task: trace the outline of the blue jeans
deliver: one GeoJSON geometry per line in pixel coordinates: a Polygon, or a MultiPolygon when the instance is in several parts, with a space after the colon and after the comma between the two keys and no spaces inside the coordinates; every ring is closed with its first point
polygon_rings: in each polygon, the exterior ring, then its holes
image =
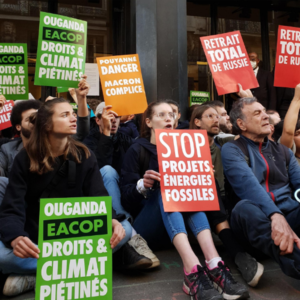
{"type": "Polygon", "coordinates": [[[108,165],[103,167],[99,170],[103,178],[104,185],[108,193],[112,198],[112,206],[118,215],[119,214],[123,214],[125,215],[127,219],[132,219],[131,215],[125,210],[121,204],[121,197],[119,185],[119,175],[115,169],[108,165]]]}
{"type": "Polygon", "coordinates": [[[146,240],[149,246],[153,250],[158,250],[166,247],[171,245],[169,241],[168,237],[161,215],[159,202],[161,198],[160,188],[154,191],[148,191],[148,197],[141,202],[143,207],[135,219],[133,224],[133,228],[146,240]]]}
{"type": "MultiPolygon", "coordinates": [[[[37,259],[33,258],[27,258],[23,259],[18,257],[13,254],[13,249],[7,248],[0,240],[0,271],[4,274],[35,274],[37,267],[37,259]]],[[[128,242],[131,237],[132,232],[132,228],[130,223],[126,220],[121,222],[121,223],[126,232],[126,236],[120,242],[113,250],[113,254],[120,249],[124,244],[128,242]]]]}
{"type": "MultiPolygon", "coordinates": [[[[294,249],[292,254],[286,255],[280,255],[280,251],[279,247],[275,245],[271,237],[271,221],[263,212],[259,207],[249,200],[243,200],[238,202],[232,212],[231,219],[231,227],[236,236],[243,242],[245,247],[253,247],[274,259],[279,265],[284,273],[288,276],[298,279],[300,279],[300,250],[294,243],[294,249]]],[[[300,232],[300,204],[299,207],[285,215],[286,220],[297,235],[299,236],[300,232]]]]}
{"type": "Polygon", "coordinates": [[[9,181],[8,178],[4,177],[0,177],[0,206],[3,200],[4,196],[4,195],[6,191],[6,187],[7,187],[9,181]]]}
{"type": "Polygon", "coordinates": [[[186,222],[197,239],[197,235],[202,231],[206,229],[210,229],[209,223],[206,214],[203,212],[165,212],[163,206],[161,194],[159,194],[159,199],[160,209],[164,225],[172,242],[176,234],[183,233],[187,234],[185,223],[186,222]]]}

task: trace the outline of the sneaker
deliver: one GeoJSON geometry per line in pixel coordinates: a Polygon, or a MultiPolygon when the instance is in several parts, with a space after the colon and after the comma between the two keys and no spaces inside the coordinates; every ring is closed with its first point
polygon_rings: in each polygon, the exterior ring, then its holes
{"type": "Polygon", "coordinates": [[[214,288],[211,281],[207,275],[204,268],[199,265],[197,265],[197,271],[188,275],[184,274],[183,290],[187,295],[191,296],[191,300],[219,300],[223,299],[222,297],[214,288]]]}
{"type": "Polygon", "coordinates": [[[36,276],[34,275],[10,275],[6,280],[3,289],[3,295],[8,296],[16,296],[23,293],[34,289],[36,284],[36,276]]]}
{"type": "Polygon", "coordinates": [[[136,234],[128,241],[129,245],[131,245],[139,254],[144,256],[148,258],[152,261],[152,265],[148,268],[153,268],[158,266],[160,265],[160,261],[148,246],[147,242],[138,234],[136,234]]]}
{"type": "Polygon", "coordinates": [[[246,287],[242,284],[235,281],[230,271],[225,265],[223,261],[220,261],[217,267],[211,270],[207,269],[208,274],[212,281],[214,285],[214,286],[222,295],[224,299],[231,299],[229,300],[238,299],[246,299],[250,297],[249,293],[246,287]]]}
{"type": "Polygon", "coordinates": [[[113,265],[114,269],[119,270],[141,269],[146,269],[152,266],[152,261],[148,258],[144,256],[139,254],[134,248],[127,243],[113,255],[113,265]]]}
{"type": "Polygon", "coordinates": [[[264,271],[264,266],[256,261],[256,259],[252,257],[247,253],[243,253],[241,252],[236,255],[235,262],[237,266],[239,271],[241,272],[242,276],[249,286],[254,287],[257,285],[264,271]]]}

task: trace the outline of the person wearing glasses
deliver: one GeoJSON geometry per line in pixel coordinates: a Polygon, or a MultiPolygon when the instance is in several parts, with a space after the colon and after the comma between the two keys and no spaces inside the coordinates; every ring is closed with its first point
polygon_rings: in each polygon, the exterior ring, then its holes
{"type": "Polygon", "coordinates": [[[165,238],[166,231],[182,260],[184,269],[183,291],[195,300],[202,299],[236,299],[247,298],[249,294],[245,286],[235,281],[219,255],[215,247],[205,212],[175,212],[169,213],[164,211],[159,183],[161,179],[158,168],[158,163],[155,132],[156,129],[172,130],[175,124],[176,116],[168,103],[163,101],[152,102],[143,114],[141,132],[140,136],[126,153],[121,172],[120,186],[122,197],[122,204],[134,217],[133,225],[145,239],[152,248],[158,248],[165,238]],[[191,247],[187,234],[186,224],[188,224],[196,238],[205,257],[205,266],[201,265],[199,260],[191,247]]]}

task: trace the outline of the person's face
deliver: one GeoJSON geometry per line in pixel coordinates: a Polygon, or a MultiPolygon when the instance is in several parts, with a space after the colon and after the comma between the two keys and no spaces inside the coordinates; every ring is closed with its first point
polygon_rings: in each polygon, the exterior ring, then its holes
{"type": "Polygon", "coordinates": [[[178,107],[176,105],[170,104],[171,108],[172,106],[173,113],[174,113],[176,117],[174,125],[174,128],[177,128],[179,120],[181,116],[181,115],[178,110],[178,107]]]}
{"type": "Polygon", "coordinates": [[[159,105],[154,107],[153,109],[153,113],[151,119],[149,118],[146,119],[146,123],[149,128],[153,129],[152,134],[153,134],[155,129],[173,129],[175,121],[172,117],[173,113],[172,107],[168,104],[161,104],[159,105]]]}
{"type": "Polygon", "coordinates": [[[52,129],[49,130],[53,134],[63,136],[73,135],[76,134],[77,125],[76,124],[77,119],[76,115],[73,110],[72,106],[68,103],[58,103],[54,105],[54,112],[52,118],[52,124],[53,122],[52,129]]]}
{"type": "Polygon", "coordinates": [[[275,114],[270,115],[270,116],[272,119],[274,123],[274,125],[278,124],[281,120],[280,116],[278,112],[273,113],[275,114]]]}
{"type": "Polygon", "coordinates": [[[242,110],[244,116],[244,120],[240,119],[237,120],[237,123],[243,132],[246,132],[250,134],[255,138],[263,138],[267,136],[271,133],[271,130],[269,122],[269,117],[264,107],[258,102],[254,102],[254,103],[247,105],[246,104],[242,110]]]}
{"type": "Polygon", "coordinates": [[[19,131],[21,131],[21,133],[25,138],[29,138],[31,133],[33,129],[33,124],[29,122],[29,119],[31,115],[37,111],[36,109],[31,109],[24,111],[21,116],[22,119],[21,124],[16,126],[16,129],[19,131]]]}
{"type": "Polygon", "coordinates": [[[296,147],[296,151],[299,152],[300,148],[300,129],[298,129],[297,131],[296,129],[294,136],[294,140],[296,147]]]}
{"type": "Polygon", "coordinates": [[[195,125],[202,129],[207,131],[207,133],[209,136],[213,136],[217,135],[220,131],[219,126],[219,122],[220,118],[218,112],[213,108],[208,108],[203,114],[201,119],[199,119],[195,118],[194,123],[195,121],[195,125]]]}
{"type": "Polygon", "coordinates": [[[258,66],[259,62],[259,60],[257,54],[254,52],[248,54],[249,56],[250,62],[254,62],[256,63],[256,67],[255,68],[258,66]]]}
{"type": "Polygon", "coordinates": [[[226,109],[223,107],[216,107],[216,109],[220,117],[219,124],[220,130],[225,133],[231,133],[232,131],[232,124],[231,124],[229,115],[227,113],[226,109]]]}
{"type": "MultiPolygon", "coordinates": [[[[113,135],[117,133],[120,123],[120,121],[121,117],[117,117],[113,116],[114,117],[110,120],[111,124],[111,127],[110,134],[113,135]]],[[[100,121],[98,118],[97,124],[99,124],[101,128],[102,132],[104,128],[103,120],[101,117],[100,121]]]]}

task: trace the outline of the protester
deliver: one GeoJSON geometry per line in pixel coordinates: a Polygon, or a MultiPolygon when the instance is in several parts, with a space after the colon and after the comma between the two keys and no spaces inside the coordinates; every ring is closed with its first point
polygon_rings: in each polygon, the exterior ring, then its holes
{"type": "Polygon", "coordinates": [[[249,56],[250,61],[259,85],[259,87],[252,89],[251,90],[252,93],[254,97],[256,97],[261,104],[268,109],[271,109],[276,110],[277,101],[276,90],[274,86],[274,77],[272,73],[261,68],[259,65],[260,60],[259,59],[257,53],[253,52],[252,52],[248,54],[249,56]]]}
{"type": "Polygon", "coordinates": [[[37,111],[41,106],[41,102],[34,100],[27,100],[18,103],[14,106],[11,115],[11,122],[14,132],[21,137],[13,140],[1,146],[0,151],[0,176],[8,177],[10,171],[12,167],[13,163],[15,157],[19,152],[27,143],[33,128],[33,124],[31,124],[29,120],[31,115],[37,111]]]}
{"type": "MultiPolygon", "coordinates": [[[[111,110],[112,106],[105,106],[104,101],[96,108],[96,120],[98,127],[92,129],[89,136],[84,140],[84,144],[96,154],[99,169],[102,175],[105,187],[112,198],[112,205],[118,214],[125,214],[127,219],[131,220],[132,216],[125,210],[121,204],[121,195],[119,187],[119,176],[122,164],[124,160],[126,152],[131,145],[133,140],[128,136],[119,132],[120,117],[115,112],[111,110]]],[[[139,254],[151,259],[152,263],[151,268],[159,266],[160,262],[159,260],[148,246],[146,241],[136,231],[133,225],[132,232],[132,236],[129,243],[135,250],[139,254]]]]}
{"type": "Polygon", "coordinates": [[[292,88],[288,88],[276,87],[277,101],[277,109],[282,119],[286,117],[285,116],[292,100],[293,98],[294,93],[294,89],[292,88]]]}
{"type": "Polygon", "coordinates": [[[137,138],[139,135],[139,131],[138,133],[137,127],[134,122],[135,115],[125,115],[120,117],[120,125],[119,132],[129,136],[133,139],[137,138]]]}
{"type": "Polygon", "coordinates": [[[178,212],[168,213],[164,212],[159,184],[161,179],[158,170],[158,166],[155,133],[155,129],[165,129],[169,130],[173,129],[176,117],[170,105],[165,102],[152,102],[148,107],[144,113],[141,135],[127,152],[122,169],[121,178],[122,203],[125,208],[135,216],[134,227],[146,233],[146,236],[154,236],[158,241],[161,234],[161,229],[158,225],[160,221],[155,213],[158,205],[159,207],[163,222],[171,240],[182,259],[184,268],[184,277],[183,290],[194,299],[221,299],[211,283],[213,282],[225,299],[236,299],[249,296],[247,289],[242,285],[235,281],[216,250],[213,242],[208,221],[204,212],[190,212],[182,213],[178,212]],[[193,251],[188,240],[185,222],[188,223],[198,242],[205,256],[207,268],[201,266],[198,258],[193,251]],[[142,151],[146,151],[148,158],[148,165],[144,165],[139,163],[142,151]],[[143,228],[146,224],[151,224],[151,227],[143,228]]]}
{"type": "Polygon", "coordinates": [[[174,127],[176,129],[189,129],[189,120],[181,121],[180,122],[181,114],[179,103],[173,100],[169,99],[168,99],[164,101],[169,104],[172,108],[173,112],[174,113],[176,117],[174,127]]]}
{"type": "MultiPolygon", "coordinates": [[[[34,288],[35,284],[35,274],[40,251],[36,246],[38,238],[39,210],[39,198],[62,198],[92,196],[107,196],[95,157],[83,144],[70,137],[76,133],[76,118],[68,101],[62,98],[57,98],[48,102],[38,110],[33,131],[26,146],[15,158],[9,181],[0,211],[1,234],[0,249],[0,271],[5,274],[15,273],[7,278],[3,291],[4,295],[14,296],[20,293],[34,288]],[[71,169],[76,171],[70,172],[71,169]]],[[[131,235],[130,226],[126,220],[120,224],[113,210],[113,235],[110,241],[110,245],[115,251],[128,241],[131,235]]]]}
{"type": "Polygon", "coordinates": [[[225,137],[233,136],[232,133],[232,124],[231,124],[229,115],[228,115],[223,103],[221,101],[216,100],[212,101],[208,101],[203,104],[208,105],[214,107],[218,113],[219,117],[220,115],[219,122],[219,128],[220,130],[218,136],[222,138],[225,137]]]}
{"type": "Polygon", "coordinates": [[[269,118],[263,106],[254,98],[242,98],[234,104],[230,115],[233,126],[233,132],[240,135],[239,139],[226,143],[222,148],[222,160],[225,174],[235,193],[240,200],[232,211],[231,220],[231,227],[236,235],[249,249],[253,247],[274,259],[278,263],[285,274],[294,278],[300,279],[300,241],[298,237],[300,225],[300,205],[295,199],[294,192],[300,188],[300,168],[291,150],[284,146],[268,140],[267,137],[270,133],[269,118]]]}
{"type": "Polygon", "coordinates": [[[235,262],[243,277],[248,284],[253,287],[257,285],[263,273],[264,267],[248,254],[245,248],[238,241],[230,228],[227,218],[227,214],[223,202],[228,202],[225,195],[225,181],[221,157],[221,152],[218,146],[216,145],[214,137],[220,132],[220,121],[222,118],[216,108],[217,106],[211,106],[210,102],[206,103],[196,108],[193,113],[190,124],[190,129],[199,129],[206,130],[207,132],[212,160],[212,163],[214,167],[214,174],[217,185],[217,189],[220,190],[220,194],[218,193],[220,207],[220,211],[210,211],[206,212],[209,221],[211,226],[220,239],[235,262]]]}

